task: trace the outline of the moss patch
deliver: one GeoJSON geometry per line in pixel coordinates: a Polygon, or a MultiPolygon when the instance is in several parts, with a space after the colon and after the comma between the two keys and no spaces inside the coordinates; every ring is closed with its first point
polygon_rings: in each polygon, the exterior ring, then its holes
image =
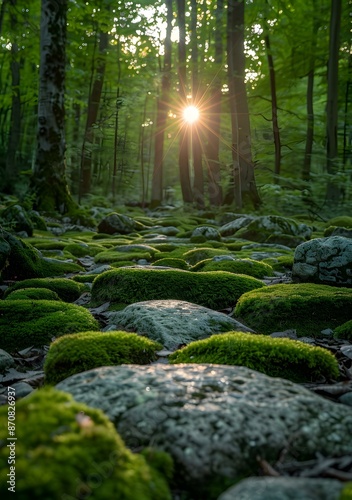
{"type": "Polygon", "coordinates": [[[233,306],[241,295],[247,291],[264,286],[262,282],[252,277],[228,273],[223,271],[196,273],[174,269],[160,269],[122,268],[103,273],[94,280],[92,290],[92,303],[99,303],[109,301],[122,304],[129,304],[146,300],[169,299],[183,300],[204,306],[213,309],[220,309],[226,307],[233,306]]]}
{"type": "Polygon", "coordinates": [[[352,306],[352,290],[313,284],[280,284],[267,287],[244,294],[238,302],[235,311],[236,317],[241,319],[249,326],[265,334],[295,328],[298,336],[319,336],[322,329],[329,328],[334,328],[349,320],[352,306]]]}
{"type": "Polygon", "coordinates": [[[162,345],[147,338],[136,334],[119,331],[101,333],[95,332],[86,332],[62,336],[51,344],[45,363],[44,369],[47,383],[51,384],[55,384],[74,374],[98,367],[125,364],[148,364],[156,359],[156,351],[162,349],[162,345]]]}
{"type": "Polygon", "coordinates": [[[98,253],[95,257],[95,263],[109,263],[125,261],[137,261],[141,259],[151,260],[152,256],[151,253],[145,251],[133,252],[120,252],[113,250],[105,251],[98,253]]]}
{"type": "Polygon", "coordinates": [[[281,377],[296,382],[306,382],[318,379],[323,376],[329,379],[336,379],[339,375],[338,363],[334,356],[327,350],[319,347],[313,347],[302,342],[284,338],[273,338],[262,335],[256,335],[239,332],[231,332],[219,335],[214,335],[207,339],[194,342],[170,355],[169,359],[171,363],[204,363],[234,365],[244,366],[274,377],[281,377]]]}
{"type": "Polygon", "coordinates": [[[206,247],[204,248],[199,247],[188,251],[184,253],[183,258],[192,266],[203,260],[213,258],[214,256],[225,255],[231,254],[226,248],[221,249],[209,248],[206,247]]]}
{"type": "Polygon", "coordinates": [[[348,340],[352,341],[352,320],[350,320],[334,329],[334,338],[339,338],[348,340]]]}
{"type": "MultiPolygon", "coordinates": [[[[39,500],[64,500],[88,498],[94,500],[171,500],[171,496],[165,479],[157,470],[149,466],[143,456],[129,452],[108,418],[99,410],[90,408],[83,404],[75,402],[71,395],[51,388],[39,390],[33,395],[18,402],[16,408],[16,499],[25,500],[32,498],[39,500]]],[[[7,492],[9,448],[5,445],[0,448],[0,487],[2,492],[7,492]]],[[[3,443],[7,442],[7,406],[0,409],[0,438],[3,443]]],[[[9,493],[3,498],[11,498],[9,493]]]]}
{"type": "Polygon", "coordinates": [[[44,288],[19,288],[19,289],[12,291],[8,293],[5,300],[28,300],[26,299],[35,300],[56,300],[60,301],[61,300],[57,293],[51,290],[44,288]]]}
{"type": "Polygon", "coordinates": [[[72,302],[78,299],[85,289],[84,285],[70,279],[64,278],[34,278],[21,281],[14,284],[7,289],[5,293],[5,298],[12,292],[19,289],[32,288],[44,288],[56,292],[60,299],[66,302],[72,302]]]}
{"type": "Polygon", "coordinates": [[[34,346],[38,347],[50,344],[53,337],[58,337],[66,334],[92,330],[99,330],[98,324],[89,311],[80,306],[54,301],[38,300],[34,301],[30,300],[5,300],[0,302],[0,348],[10,352],[22,349],[30,346],[34,346]]]}
{"type": "Polygon", "coordinates": [[[157,260],[151,265],[156,266],[164,266],[181,269],[183,270],[187,270],[190,268],[189,267],[185,260],[181,259],[173,258],[163,258],[158,260],[157,260]]]}
{"type": "Polygon", "coordinates": [[[256,278],[262,278],[266,276],[273,276],[273,271],[272,267],[268,264],[250,259],[241,259],[231,260],[215,261],[211,259],[207,259],[200,262],[191,268],[192,271],[227,271],[227,272],[243,274],[255,277],[256,278]]]}

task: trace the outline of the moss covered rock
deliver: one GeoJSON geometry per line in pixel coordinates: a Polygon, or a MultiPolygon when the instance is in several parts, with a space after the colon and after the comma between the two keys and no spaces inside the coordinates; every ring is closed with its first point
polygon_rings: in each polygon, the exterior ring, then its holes
{"type": "Polygon", "coordinates": [[[109,263],[120,262],[133,261],[135,262],[141,259],[151,260],[151,254],[145,251],[119,252],[115,250],[110,250],[104,251],[98,253],[95,257],[95,263],[109,263]]]}
{"type": "Polygon", "coordinates": [[[64,379],[72,375],[94,368],[101,366],[108,366],[124,364],[148,364],[156,359],[156,351],[162,349],[162,345],[147,338],[138,335],[134,333],[129,333],[121,331],[111,331],[103,333],[92,331],[62,336],[52,343],[46,358],[44,367],[46,383],[55,384],[64,379]]]}
{"type": "Polygon", "coordinates": [[[128,216],[114,212],[104,217],[101,221],[98,226],[98,232],[112,235],[116,233],[121,234],[128,234],[145,228],[145,226],[139,222],[128,216]]]}
{"type": "Polygon", "coordinates": [[[352,306],[352,290],[321,285],[309,284],[279,284],[260,289],[244,294],[237,303],[235,311],[235,316],[252,328],[266,334],[287,329],[297,329],[297,336],[318,336],[323,329],[329,328],[333,329],[349,319],[352,306]]]}
{"type": "Polygon", "coordinates": [[[226,248],[220,249],[210,248],[206,247],[202,248],[200,247],[184,252],[182,258],[188,262],[192,266],[196,264],[201,261],[212,258],[216,256],[227,255],[232,255],[226,248]]]}
{"type": "Polygon", "coordinates": [[[67,278],[34,278],[17,282],[8,288],[5,293],[5,298],[11,293],[16,290],[28,288],[32,288],[45,289],[51,290],[57,294],[61,300],[68,302],[72,302],[78,299],[85,289],[85,286],[82,284],[67,278]]]}
{"type": "Polygon", "coordinates": [[[33,300],[56,300],[60,301],[61,299],[55,291],[50,290],[46,288],[36,288],[21,288],[8,292],[5,300],[28,300],[26,299],[33,300]]]}
{"type": "Polygon", "coordinates": [[[30,300],[5,300],[0,302],[0,347],[10,352],[22,349],[31,346],[39,346],[50,344],[53,337],[58,337],[65,334],[91,330],[99,330],[98,324],[89,311],[80,306],[56,301],[38,300],[34,301],[30,300]]]}
{"type": "MultiPolygon", "coordinates": [[[[165,478],[155,469],[149,466],[143,456],[134,454],[127,449],[108,418],[99,410],[94,409],[73,400],[72,396],[54,389],[41,389],[29,397],[16,403],[16,467],[15,496],[17,500],[27,500],[32,497],[38,500],[63,500],[88,498],[94,500],[170,500],[171,496],[165,478]]],[[[0,448],[0,488],[4,499],[13,497],[14,493],[8,491],[9,469],[8,458],[11,449],[5,445],[0,448]]],[[[0,438],[3,443],[8,443],[7,417],[7,406],[0,409],[0,438]]]]}
{"type": "Polygon", "coordinates": [[[26,210],[20,205],[15,204],[10,206],[3,210],[1,214],[1,218],[13,231],[18,232],[26,232],[28,236],[32,236],[33,232],[33,224],[26,210]]]}
{"type": "Polygon", "coordinates": [[[196,264],[191,270],[194,271],[200,271],[204,272],[211,271],[225,271],[233,273],[237,273],[255,277],[256,278],[262,278],[266,276],[273,276],[273,268],[268,264],[250,259],[233,259],[229,260],[221,260],[207,259],[196,264]]]}
{"type": "Polygon", "coordinates": [[[350,320],[335,328],[334,333],[334,337],[336,338],[340,338],[352,341],[352,320],[350,320]]]}
{"type": "Polygon", "coordinates": [[[180,269],[184,270],[188,270],[189,266],[186,261],[182,259],[172,258],[161,258],[152,263],[153,266],[163,266],[180,269]]]}
{"type": "Polygon", "coordinates": [[[82,271],[82,267],[73,263],[59,261],[54,259],[44,258],[36,248],[5,231],[1,231],[2,239],[9,245],[10,250],[1,270],[1,275],[3,279],[20,279],[55,276],[61,276],[67,273],[82,271]]]}
{"type": "Polygon", "coordinates": [[[176,269],[128,268],[122,268],[112,271],[108,271],[100,275],[94,280],[92,290],[92,302],[97,303],[109,301],[126,305],[131,303],[149,300],[170,299],[183,300],[214,309],[220,309],[234,305],[240,296],[247,291],[264,286],[262,282],[252,277],[228,273],[223,271],[196,273],[176,269]]]}
{"type": "Polygon", "coordinates": [[[352,217],[350,216],[338,216],[328,220],[326,224],[326,227],[333,226],[335,226],[347,228],[352,228],[352,217]]]}
{"type": "Polygon", "coordinates": [[[263,335],[257,335],[239,332],[230,332],[219,335],[214,335],[207,339],[194,342],[170,355],[169,359],[171,363],[207,363],[245,366],[270,376],[284,378],[296,382],[306,382],[318,379],[322,376],[328,379],[336,379],[339,375],[338,363],[334,356],[327,350],[319,347],[315,347],[304,343],[286,338],[274,338],[263,335]]]}

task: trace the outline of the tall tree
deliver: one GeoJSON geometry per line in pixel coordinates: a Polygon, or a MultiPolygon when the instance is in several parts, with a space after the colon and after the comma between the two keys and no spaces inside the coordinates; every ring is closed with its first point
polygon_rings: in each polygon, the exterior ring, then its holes
{"type": "Polygon", "coordinates": [[[171,72],[172,50],[171,36],[173,12],[172,5],[172,0],[165,0],[167,11],[167,22],[166,35],[164,43],[164,62],[162,71],[161,88],[161,95],[158,99],[157,104],[156,129],[155,134],[154,157],[154,166],[152,180],[151,207],[155,207],[161,204],[163,197],[163,174],[164,140],[164,136],[168,110],[169,100],[169,93],[171,81],[171,72]]]}
{"type": "MultiPolygon", "coordinates": [[[[177,0],[177,4],[178,8],[177,13],[179,32],[178,55],[178,66],[179,88],[179,106],[182,110],[187,104],[186,77],[187,73],[186,66],[186,37],[185,14],[185,0],[177,0]]],[[[179,156],[179,163],[180,179],[183,201],[190,204],[193,200],[193,196],[190,179],[189,158],[189,125],[183,124],[180,131],[179,156]]]]}
{"type": "Polygon", "coordinates": [[[256,186],[254,174],[254,164],[252,158],[250,125],[248,105],[245,82],[244,25],[244,1],[228,0],[227,33],[227,49],[229,92],[232,132],[232,149],[233,171],[234,200],[237,207],[241,209],[243,200],[243,194],[249,196],[255,208],[258,208],[261,202],[256,186]]]}
{"type": "Polygon", "coordinates": [[[64,118],[65,114],[64,101],[65,79],[65,61],[67,0],[42,0],[41,9],[40,46],[39,90],[38,99],[38,128],[36,161],[32,178],[32,188],[36,196],[35,205],[37,209],[48,212],[55,211],[62,213],[67,213],[74,207],[74,203],[70,195],[66,179],[64,118]]]}
{"type": "MultiPolygon", "coordinates": [[[[338,69],[339,57],[340,35],[342,0],[331,0],[330,34],[329,45],[328,76],[327,104],[326,115],[327,131],[326,129],[327,143],[327,173],[334,175],[338,172],[337,162],[338,154],[338,138],[337,134],[338,120],[338,69]]],[[[327,186],[327,198],[330,203],[337,203],[341,195],[341,191],[334,181],[330,180],[327,186]]]]}

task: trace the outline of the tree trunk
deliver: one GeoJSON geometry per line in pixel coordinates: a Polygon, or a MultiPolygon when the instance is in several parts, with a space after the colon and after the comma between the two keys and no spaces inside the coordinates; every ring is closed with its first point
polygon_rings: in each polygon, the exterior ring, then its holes
{"type": "MultiPolygon", "coordinates": [[[[14,185],[18,172],[18,167],[16,161],[17,152],[19,151],[21,128],[21,107],[20,84],[20,67],[21,63],[18,59],[18,44],[14,41],[11,46],[11,60],[12,94],[11,117],[10,129],[6,160],[6,185],[5,190],[10,193],[14,193],[14,185]]],[[[16,0],[10,0],[10,22],[11,28],[14,32],[17,24],[16,9],[16,0]]]]}
{"type": "MultiPolygon", "coordinates": [[[[202,161],[202,155],[201,140],[200,136],[201,132],[201,125],[199,121],[197,121],[191,125],[191,140],[193,160],[194,175],[193,192],[194,200],[198,208],[203,208],[205,204],[204,201],[204,181],[202,161]]],[[[192,55],[191,53],[192,69],[192,102],[195,107],[199,106],[199,90],[198,67],[198,50],[197,27],[197,0],[191,0],[191,32],[192,36],[191,43],[192,55]]]]}
{"type": "MultiPolygon", "coordinates": [[[[337,159],[338,157],[338,141],[337,137],[338,117],[338,63],[339,57],[341,14],[342,4],[341,0],[331,0],[330,36],[329,47],[328,76],[327,105],[327,170],[328,174],[335,175],[338,171],[337,159]]],[[[333,181],[328,181],[327,188],[327,199],[330,204],[335,204],[340,201],[341,193],[341,189],[333,181]]]]}
{"type": "MultiPolygon", "coordinates": [[[[177,14],[179,31],[178,58],[179,93],[179,106],[181,111],[187,104],[186,79],[186,48],[185,11],[185,0],[177,0],[178,10],[177,14]]],[[[180,180],[183,199],[184,203],[192,203],[193,197],[190,180],[189,157],[189,126],[182,123],[180,132],[179,155],[179,162],[180,180]]]]}
{"type": "MultiPolygon", "coordinates": [[[[277,102],[276,83],[276,79],[273,56],[272,55],[271,44],[269,34],[269,29],[266,18],[264,20],[264,39],[267,57],[269,72],[271,99],[272,123],[274,142],[275,155],[274,166],[274,182],[276,183],[280,182],[278,178],[280,174],[281,168],[281,144],[280,131],[278,123],[278,107],[277,102]]],[[[268,3],[266,0],[266,4],[268,3]]]]}
{"type": "Polygon", "coordinates": [[[165,0],[167,11],[167,27],[164,45],[165,54],[164,57],[164,66],[162,70],[162,84],[161,95],[157,102],[157,109],[154,154],[154,167],[152,179],[152,184],[151,201],[150,206],[153,208],[161,204],[163,197],[163,177],[164,135],[167,117],[169,98],[169,93],[171,81],[171,67],[172,47],[171,38],[173,11],[172,10],[172,0],[165,0]]]}
{"type": "Polygon", "coordinates": [[[65,112],[64,104],[65,64],[66,29],[67,0],[56,1],[52,0],[42,0],[40,36],[40,58],[39,81],[38,110],[38,134],[36,159],[32,181],[32,188],[36,196],[35,207],[40,210],[48,212],[57,211],[61,213],[66,213],[73,209],[75,205],[69,193],[65,171],[65,146],[64,123],[65,112]]]}
{"type": "Polygon", "coordinates": [[[109,37],[108,33],[100,32],[99,41],[99,54],[97,60],[96,76],[92,87],[88,105],[87,116],[84,140],[82,149],[81,170],[80,197],[90,192],[92,171],[92,150],[94,147],[94,126],[97,121],[105,74],[106,58],[106,51],[108,47],[109,37]]]}
{"type": "Polygon", "coordinates": [[[211,93],[207,120],[207,140],[208,138],[207,151],[208,181],[209,200],[211,205],[220,206],[222,202],[222,190],[220,182],[221,178],[219,153],[220,143],[220,125],[221,113],[222,85],[221,80],[218,74],[221,69],[223,61],[223,25],[222,20],[224,7],[223,0],[218,0],[215,12],[216,23],[215,36],[215,65],[216,73],[213,79],[213,83],[210,90],[211,93]]]}

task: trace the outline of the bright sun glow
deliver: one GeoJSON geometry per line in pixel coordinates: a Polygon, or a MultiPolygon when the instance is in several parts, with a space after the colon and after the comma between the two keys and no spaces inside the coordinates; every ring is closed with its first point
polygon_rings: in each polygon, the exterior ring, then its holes
{"type": "Polygon", "coordinates": [[[191,124],[195,122],[199,119],[199,111],[197,107],[193,106],[187,106],[183,111],[183,118],[187,123],[191,124]]]}

